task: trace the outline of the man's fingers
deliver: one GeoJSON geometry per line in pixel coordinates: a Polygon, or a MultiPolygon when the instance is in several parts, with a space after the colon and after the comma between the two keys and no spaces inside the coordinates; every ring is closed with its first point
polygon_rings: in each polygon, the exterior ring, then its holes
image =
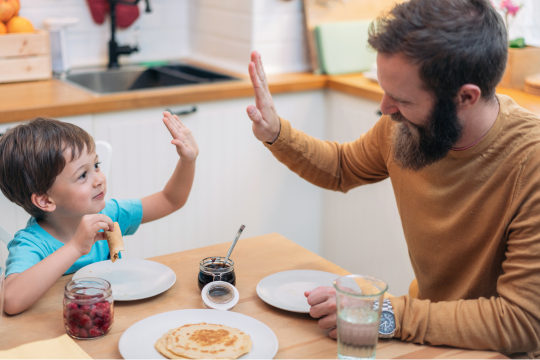
{"type": "Polygon", "coordinates": [[[314,318],[320,318],[324,316],[330,315],[336,312],[336,307],[335,300],[333,299],[329,299],[329,300],[319,304],[315,305],[310,308],[310,315],[314,318]]]}
{"type": "Polygon", "coordinates": [[[337,339],[337,328],[333,328],[335,329],[330,330],[328,336],[333,339],[337,339]]]}
{"type": "Polygon", "coordinates": [[[337,323],[337,315],[334,311],[334,313],[328,315],[322,318],[318,321],[318,326],[322,329],[330,329],[336,327],[337,323]]]}
{"type": "Polygon", "coordinates": [[[255,67],[255,63],[251,62],[248,67],[251,82],[252,82],[253,87],[255,94],[256,100],[260,100],[261,101],[265,99],[267,95],[266,94],[266,90],[263,85],[257,73],[257,71],[255,67]]]}
{"type": "Polygon", "coordinates": [[[263,121],[263,118],[261,112],[255,106],[251,105],[246,109],[249,118],[255,123],[258,125],[259,124],[263,121]]]}
{"type": "Polygon", "coordinates": [[[262,62],[262,59],[260,54],[258,52],[258,58],[256,64],[257,71],[260,79],[261,79],[261,82],[266,90],[269,92],[268,83],[264,69],[262,62]]]}
{"type": "Polygon", "coordinates": [[[329,297],[334,297],[335,293],[331,287],[325,287],[321,286],[311,291],[311,292],[307,299],[309,305],[313,306],[326,301],[329,297]]]}

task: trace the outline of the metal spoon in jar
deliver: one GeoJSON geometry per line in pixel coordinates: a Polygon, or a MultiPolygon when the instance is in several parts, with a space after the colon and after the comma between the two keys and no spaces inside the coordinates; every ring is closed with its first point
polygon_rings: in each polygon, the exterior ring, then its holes
{"type": "Polygon", "coordinates": [[[223,267],[225,267],[234,248],[238,240],[242,233],[245,228],[245,225],[241,225],[241,226],[236,234],[235,238],[231,246],[225,259],[223,263],[223,267]]]}

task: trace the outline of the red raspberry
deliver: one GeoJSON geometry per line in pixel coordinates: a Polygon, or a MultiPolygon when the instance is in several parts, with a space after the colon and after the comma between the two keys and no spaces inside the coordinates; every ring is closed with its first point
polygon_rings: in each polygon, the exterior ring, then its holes
{"type": "Polygon", "coordinates": [[[76,303],[70,302],[72,303],[68,303],[66,306],[67,308],[71,310],[72,309],[78,309],[78,305],[76,303]]]}
{"type": "Polygon", "coordinates": [[[84,328],[80,328],[79,331],[79,332],[78,336],[82,338],[87,338],[88,336],[88,330],[84,328]]]}
{"type": "Polygon", "coordinates": [[[89,316],[93,319],[97,317],[97,312],[100,311],[96,309],[92,309],[91,311],[90,309],[89,316]]]}
{"type": "Polygon", "coordinates": [[[105,315],[104,313],[102,318],[105,323],[106,321],[106,323],[111,321],[111,317],[110,313],[106,313],[105,315]]]}
{"type": "Polygon", "coordinates": [[[79,331],[81,329],[77,326],[74,327],[70,326],[69,328],[69,332],[74,336],[78,336],[79,335],[79,331]]]}
{"type": "Polygon", "coordinates": [[[76,310],[71,310],[68,315],[69,318],[75,320],[75,321],[79,321],[83,315],[84,315],[80,309],[74,309],[76,310]]]}
{"type": "Polygon", "coordinates": [[[77,328],[78,326],[78,324],[76,320],[72,319],[70,319],[68,323],[70,328],[77,328]]]}
{"type": "Polygon", "coordinates": [[[99,317],[95,317],[93,320],[93,324],[98,327],[102,327],[104,323],[105,323],[103,319],[99,317]]]}
{"type": "Polygon", "coordinates": [[[79,325],[84,328],[89,329],[92,327],[92,322],[91,318],[87,315],[83,315],[79,321],[79,325]]]}
{"type": "Polygon", "coordinates": [[[89,330],[89,335],[92,337],[97,337],[102,335],[102,334],[101,330],[97,327],[94,327],[89,330]]]}
{"type": "Polygon", "coordinates": [[[91,309],[91,306],[89,305],[83,305],[79,308],[83,311],[84,311],[87,315],[91,309]]]}
{"type": "Polygon", "coordinates": [[[101,330],[104,334],[108,332],[108,331],[112,325],[113,324],[108,322],[104,324],[101,328],[101,330]]]}

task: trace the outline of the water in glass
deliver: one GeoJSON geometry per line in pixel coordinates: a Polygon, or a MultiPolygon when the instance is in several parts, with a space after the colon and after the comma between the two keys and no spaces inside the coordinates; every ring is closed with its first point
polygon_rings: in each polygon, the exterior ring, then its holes
{"type": "Polygon", "coordinates": [[[341,359],[373,359],[375,358],[378,335],[379,322],[380,322],[378,311],[369,310],[364,308],[349,308],[341,311],[338,318],[337,328],[338,330],[338,357],[341,359]]]}

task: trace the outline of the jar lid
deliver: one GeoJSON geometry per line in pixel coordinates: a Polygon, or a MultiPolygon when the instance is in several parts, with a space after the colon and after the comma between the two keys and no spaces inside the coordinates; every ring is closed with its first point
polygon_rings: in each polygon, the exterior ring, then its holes
{"type": "Polygon", "coordinates": [[[227,282],[221,281],[215,281],[209,283],[205,285],[201,292],[201,296],[204,303],[206,307],[210,309],[223,310],[227,311],[232,309],[239,301],[239,293],[235,286],[227,282]]]}

